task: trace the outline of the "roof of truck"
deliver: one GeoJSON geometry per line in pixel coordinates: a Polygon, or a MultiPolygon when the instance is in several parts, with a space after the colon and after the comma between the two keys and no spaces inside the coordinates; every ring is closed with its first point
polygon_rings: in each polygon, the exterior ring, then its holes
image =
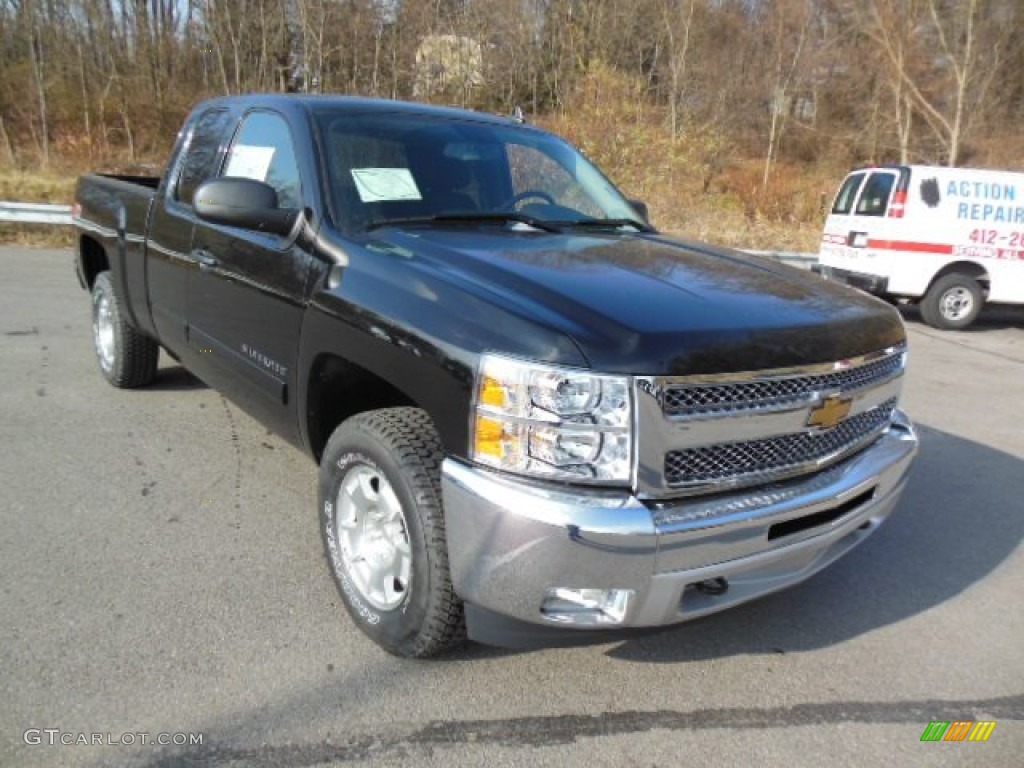
{"type": "Polygon", "coordinates": [[[212,98],[196,105],[196,109],[214,105],[246,108],[260,106],[270,107],[282,110],[301,109],[308,112],[318,111],[323,108],[342,107],[347,111],[369,113],[402,113],[478,121],[504,125],[515,124],[519,126],[520,122],[511,116],[502,116],[468,109],[389,99],[361,97],[337,94],[303,94],[257,93],[212,98]]]}

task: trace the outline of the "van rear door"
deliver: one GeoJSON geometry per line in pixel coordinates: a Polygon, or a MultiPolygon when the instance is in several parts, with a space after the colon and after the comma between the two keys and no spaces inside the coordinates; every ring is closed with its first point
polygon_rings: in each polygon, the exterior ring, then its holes
{"type": "Polygon", "coordinates": [[[825,225],[820,254],[822,265],[869,274],[883,274],[872,267],[872,262],[877,254],[871,251],[871,242],[884,239],[903,216],[909,179],[909,167],[885,167],[855,171],[848,175],[841,185],[825,225]]]}

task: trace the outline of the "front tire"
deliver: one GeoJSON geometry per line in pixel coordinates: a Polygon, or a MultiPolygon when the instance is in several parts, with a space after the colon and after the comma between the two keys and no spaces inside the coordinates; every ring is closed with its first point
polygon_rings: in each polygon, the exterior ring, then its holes
{"type": "Polygon", "coordinates": [[[425,411],[404,407],[365,412],[343,422],[330,438],[321,461],[319,489],[321,531],[328,563],[345,607],[359,628],[383,649],[397,656],[419,658],[434,656],[464,641],[465,633],[462,602],[455,595],[450,580],[440,484],[440,465],[443,455],[438,435],[425,411]]]}
{"type": "Polygon", "coordinates": [[[960,273],[953,273],[941,277],[933,282],[919,304],[922,318],[928,324],[938,329],[953,330],[966,328],[976,319],[984,302],[984,294],[980,285],[974,278],[960,273]]]}
{"type": "Polygon", "coordinates": [[[92,290],[92,319],[95,351],[101,372],[110,384],[119,388],[133,388],[147,386],[156,376],[159,352],[159,346],[156,341],[138,331],[127,321],[113,287],[109,272],[104,271],[96,277],[92,290]]]}

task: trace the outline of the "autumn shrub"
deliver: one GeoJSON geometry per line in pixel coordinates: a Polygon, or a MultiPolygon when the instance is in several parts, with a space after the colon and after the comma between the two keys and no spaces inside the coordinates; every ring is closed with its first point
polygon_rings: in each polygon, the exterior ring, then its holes
{"type": "MultiPolygon", "coordinates": [[[[744,215],[751,220],[766,220],[779,223],[800,224],[820,223],[827,197],[819,180],[806,170],[789,164],[775,163],[765,185],[763,164],[748,162],[729,167],[722,175],[718,183],[721,191],[735,195],[742,203],[744,215]]],[[[828,183],[834,186],[836,179],[831,179],[828,183]]]]}
{"type": "Polygon", "coordinates": [[[758,163],[742,156],[722,131],[713,126],[684,117],[674,137],[669,127],[667,108],[653,104],[646,92],[646,81],[596,61],[579,79],[568,101],[558,112],[538,118],[540,125],[566,137],[602,168],[628,196],[646,201],[653,221],[662,231],[737,247],[804,249],[816,247],[820,231],[820,184],[803,184],[798,167],[777,167],[768,189],[759,190],[758,163]]]}

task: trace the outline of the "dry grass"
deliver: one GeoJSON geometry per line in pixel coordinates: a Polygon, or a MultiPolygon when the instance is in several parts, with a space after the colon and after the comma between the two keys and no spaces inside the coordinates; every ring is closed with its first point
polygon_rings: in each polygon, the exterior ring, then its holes
{"type": "MultiPolygon", "coordinates": [[[[34,172],[0,168],[0,201],[49,203],[67,205],[73,201],[76,173],[48,172],[34,172]]],[[[0,243],[28,246],[42,246],[59,247],[70,246],[74,241],[71,227],[45,224],[17,224],[0,221],[0,243]]]]}
{"type": "Polygon", "coordinates": [[[0,244],[28,247],[48,247],[55,248],[72,247],[76,241],[72,227],[65,225],[24,224],[16,224],[5,222],[0,222],[0,244]]]}
{"type": "Polygon", "coordinates": [[[59,204],[70,204],[74,193],[77,174],[73,172],[67,173],[56,172],[26,171],[0,168],[0,201],[33,202],[59,204]]]}

